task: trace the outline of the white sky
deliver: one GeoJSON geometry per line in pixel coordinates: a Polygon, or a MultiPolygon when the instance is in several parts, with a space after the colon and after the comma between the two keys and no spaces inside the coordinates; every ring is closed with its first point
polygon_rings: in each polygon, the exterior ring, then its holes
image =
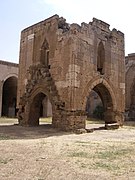
{"type": "Polygon", "coordinates": [[[31,25],[47,18],[55,14],[62,16],[66,19],[68,23],[76,23],[80,24],[83,22],[89,23],[94,17],[101,20],[106,22],[106,23],[110,24],[110,29],[115,28],[121,31],[125,34],[125,55],[135,52],[134,42],[135,38],[134,35],[135,29],[134,14],[135,4],[135,0],[76,0],[19,0],[1,0],[0,5],[1,10],[0,11],[0,22],[1,26],[0,31],[0,59],[9,61],[14,62],[19,62],[19,52],[20,34],[23,29],[31,25]]]}

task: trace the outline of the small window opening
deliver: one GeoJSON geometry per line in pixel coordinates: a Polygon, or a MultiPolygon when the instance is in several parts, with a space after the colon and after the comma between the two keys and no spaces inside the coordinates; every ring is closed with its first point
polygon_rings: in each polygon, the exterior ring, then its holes
{"type": "Polygon", "coordinates": [[[102,42],[100,42],[98,48],[97,62],[97,70],[102,76],[104,73],[104,68],[105,56],[105,52],[104,47],[102,42]]]}

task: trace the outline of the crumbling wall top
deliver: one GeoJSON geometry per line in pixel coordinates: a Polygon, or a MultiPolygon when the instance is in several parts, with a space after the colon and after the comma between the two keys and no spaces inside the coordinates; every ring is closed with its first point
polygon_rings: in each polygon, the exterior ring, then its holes
{"type": "Polygon", "coordinates": [[[111,31],[109,29],[110,25],[105,22],[95,18],[94,17],[92,22],[90,22],[90,24],[99,28],[103,30],[109,32],[107,31],[111,31]]]}
{"type": "Polygon", "coordinates": [[[40,26],[46,25],[45,24],[50,22],[54,20],[58,20],[59,18],[60,17],[56,14],[46,19],[35,24],[33,24],[33,25],[28,27],[23,30],[22,29],[22,33],[29,31],[29,30],[38,28],[40,26]]]}
{"type": "Polygon", "coordinates": [[[71,24],[67,23],[65,18],[61,17],[60,17],[56,14],[42,21],[27,28],[22,31],[21,39],[22,39],[32,34],[34,35],[36,31],[43,29],[49,25],[54,25],[54,23],[57,27],[55,28],[61,29],[62,34],[63,33],[70,32],[72,34],[77,34],[79,32],[86,34],[86,32],[89,33],[89,30],[100,32],[101,31],[105,33],[108,37],[109,38],[115,37],[117,39],[121,38],[122,41],[124,34],[118,30],[115,29],[115,28],[111,30],[109,29],[110,25],[107,23],[101,20],[94,18],[93,17],[93,21],[88,23],[82,22],[81,25],[77,24],[78,23],[73,23],[71,24]]]}

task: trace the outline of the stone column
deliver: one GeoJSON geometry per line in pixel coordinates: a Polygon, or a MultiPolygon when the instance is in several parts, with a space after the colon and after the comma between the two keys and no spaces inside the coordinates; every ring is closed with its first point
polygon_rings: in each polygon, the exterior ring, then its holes
{"type": "Polygon", "coordinates": [[[0,118],[2,115],[2,98],[3,90],[2,92],[3,84],[3,83],[0,79],[0,118]]]}
{"type": "Polygon", "coordinates": [[[104,116],[105,124],[116,123],[115,116],[115,114],[113,110],[112,109],[108,109],[104,112],[104,116]]]}
{"type": "Polygon", "coordinates": [[[85,129],[86,125],[86,117],[87,119],[86,112],[84,111],[68,111],[64,110],[60,111],[56,110],[55,113],[53,113],[52,123],[53,127],[58,128],[65,131],[73,131],[79,129],[85,129]]]}

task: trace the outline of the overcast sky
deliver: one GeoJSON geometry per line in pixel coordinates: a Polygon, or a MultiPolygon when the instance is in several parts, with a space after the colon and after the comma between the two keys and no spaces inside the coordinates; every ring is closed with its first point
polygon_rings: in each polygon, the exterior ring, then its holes
{"type": "Polygon", "coordinates": [[[83,22],[89,23],[94,17],[101,20],[106,22],[106,23],[110,24],[110,29],[115,28],[121,31],[125,34],[125,55],[131,53],[135,53],[135,47],[134,43],[135,39],[134,32],[135,34],[135,23],[134,18],[135,0],[66,0],[9,0],[0,0],[0,60],[2,60],[19,63],[19,56],[20,36],[21,30],[33,24],[43,20],[55,14],[62,16],[66,19],[68,23],[76,23],[80,24],[83,22]]]}

